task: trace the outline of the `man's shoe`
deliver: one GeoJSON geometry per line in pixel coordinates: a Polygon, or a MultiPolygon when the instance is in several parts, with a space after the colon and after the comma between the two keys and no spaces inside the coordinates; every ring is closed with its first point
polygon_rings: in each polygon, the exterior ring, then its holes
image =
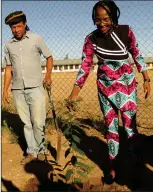
{"type": "Polygon", "coordinates": [[[39,153],[37,157],[37,160],[41,161],[45,161],[47,158],[46,159],[46,154],[44,153],[39,153]]]}
{"type": "Polygon", "coordinates": [[[36,160],[36,158],[33,154],[29,154],[23,158],[21,162],[21,165],[24,165],[31,162],[32,161],[36,160]]]}

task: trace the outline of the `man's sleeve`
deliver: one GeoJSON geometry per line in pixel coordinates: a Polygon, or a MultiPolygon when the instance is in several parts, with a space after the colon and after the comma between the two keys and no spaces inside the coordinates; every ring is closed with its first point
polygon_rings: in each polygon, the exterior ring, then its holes
{"type": "Polygon", "coordinates": [[[5,44],[4,51],[4,63],[7,67],[7,65],[12,65],[10,58],[10,54],[8,49],[6,45],[5,44]]]}
{"type": "Polygon", "coordinates": [[[45,42],[42,37],[38,35],[38,49],[41,54],[46,58],[51,57],[49,56],[53,56],[52,55],[45,42]]]}

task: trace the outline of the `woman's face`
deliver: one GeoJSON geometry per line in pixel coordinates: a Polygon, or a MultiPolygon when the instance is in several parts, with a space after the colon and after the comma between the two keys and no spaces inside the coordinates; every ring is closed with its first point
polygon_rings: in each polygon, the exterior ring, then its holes
{"type": "Polygon", "coordinates": [[[112,27],[112,21],[108,14],[106,10],[101,7],[97,7],[95,14],[95,24],[96,24],[98,29],[100,29],[103,34],[107,34],[108,32],[112,27]]]}

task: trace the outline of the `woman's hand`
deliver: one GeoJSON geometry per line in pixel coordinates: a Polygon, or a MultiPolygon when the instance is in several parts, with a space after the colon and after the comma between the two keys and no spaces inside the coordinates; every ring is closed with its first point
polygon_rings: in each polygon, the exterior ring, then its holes
{"type": "Polygon", "coordinates": [[[144,87],[145,98],[146,100],[149,96],[151,91],[150,82],[146,81],[144,81],[144,83],[143,87],[144,87]]]}
{"type": "Polygon", "coordinates": [[[78,95],[80,91],[80,87],[76,86],[74,86],[72,91],[68,99],[67,100],[66,106],[69,111],[75,111],[76,102],[78,95]]]}
{"type": "Polygon", "coordinates": [[[76,111],[75,107],[76,105],[76,101],[71,100],[67,100],[66,102],[66,106],[69,111],[69,112],[74,111],[76,111]]]}

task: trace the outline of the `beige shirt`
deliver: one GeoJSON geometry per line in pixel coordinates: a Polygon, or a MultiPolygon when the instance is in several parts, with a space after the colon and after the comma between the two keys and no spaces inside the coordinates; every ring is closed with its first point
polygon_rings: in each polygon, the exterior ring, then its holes
{"type": "Polygon", "coordinates": [[[19,42],[17,39],[13,38],[7,41],[4,51],[5,53],[5,57],[4,57],[6,65],[11,65],[13,74],[12,89],[20,89],[41,86],[42,84],[43,78],[41,64],[42,64],[41,59],[41,54],[46,58],[50,57],[51,53],[40,35],[29,32],[27,32],[25,36],[19,42]]]}

